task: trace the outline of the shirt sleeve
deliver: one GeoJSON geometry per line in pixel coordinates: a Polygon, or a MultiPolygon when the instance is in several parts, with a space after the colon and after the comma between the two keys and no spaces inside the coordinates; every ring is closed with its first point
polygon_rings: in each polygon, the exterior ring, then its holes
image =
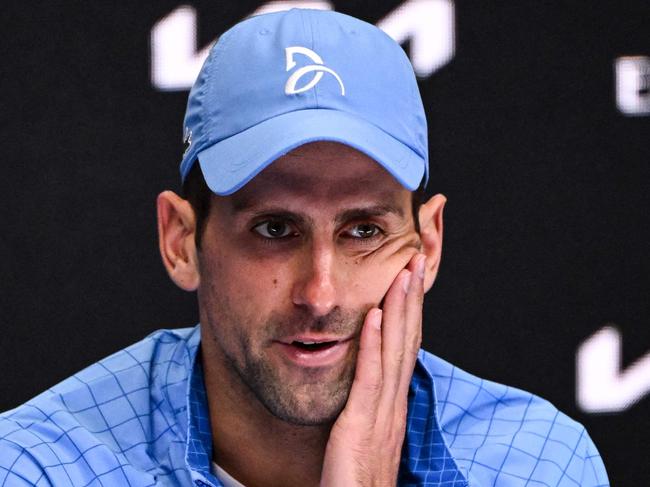
{"type": "Polygon", "coordinates": [[[586,444],[586,450],[584,460],[584,464],[580,486],[582,487],[609,487],[610,483],[606,471],[603,461],[595,445],[588,434],[585,429],[584,433],[584,437],[586,444]]]}

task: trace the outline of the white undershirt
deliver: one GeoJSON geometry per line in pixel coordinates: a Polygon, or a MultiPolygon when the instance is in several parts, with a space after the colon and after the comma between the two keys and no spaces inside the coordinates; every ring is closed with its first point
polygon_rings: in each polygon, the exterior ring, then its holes
{"type": "Polygon", "coordinates": [[[222,468],[214,462],[212,462],[212,472],[222,484],[226,487],[246,487],[236,480],[230,475],[222,468]]]}

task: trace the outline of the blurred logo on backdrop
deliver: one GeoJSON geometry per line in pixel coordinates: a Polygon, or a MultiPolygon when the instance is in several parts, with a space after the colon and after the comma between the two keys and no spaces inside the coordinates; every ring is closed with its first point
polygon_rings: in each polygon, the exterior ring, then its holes
{"type": "Polygon", "coordinates": [[[616,100],[618,108],[623,114],[631,116],[637,116],[650,115],[650,57],[642,56],[628,56],[618,58],[615,62],[616,88],[616,100]]]}
{"type": "Polygon", "coordinates": [[[588,413],[613,413],[625,411],[644,397],[650,392],[650,351],[624,368],[622,358],[622,336],[619,330],[613,325],[607,325],[585,340],[578,348],[576,359],[576,396],[578,407],[588,413]]]}
{"type": "MultiPolygon", "coordinates": [[[[416,75],[422,79],[427,78],[451,60],[455,52],[454,29],[454,6],[452,0],[407,0],[380,20],[376,25],[401,44],[409,43],[409,56],[416,75]]],[[[212,43],[200,48],[197,41],[197,10],[188,4],[178,7],[155,24],[152,29],[150,37],[151,51],[151,83],[157,89],[163,91],[175,91],[188,90],[192,85],[208,53],[212,43]]],[[[265,3],[250,14],[251,16],[298,7],[330,10],[334,7],[329,1],[310,0],[304,1],[294,0],[292,1],[273,1],[265,3]]]]}

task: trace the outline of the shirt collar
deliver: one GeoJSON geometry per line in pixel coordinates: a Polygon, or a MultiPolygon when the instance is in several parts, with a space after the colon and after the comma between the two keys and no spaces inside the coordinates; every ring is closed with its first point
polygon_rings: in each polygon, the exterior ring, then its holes
{"type": "Polygon", "coordinates": [[[186,394],[187,404],[187,426],[185,462],[191,476],[196,485],[219,486],[223,484],[211,473],[212,447],[212,436],[209,416],[209,412],[201,360],[200,339],[200,326],[197,326],[189,340],[197,345],[189,348],[193,354],[186,394]]]}
{"type": "Polygon", "coordinates": [[[466,475],[461,472],[448,446],[439,420],[434,377],[431,371],[427,368],[425,358],[426,352],[420,350],[409,389],[406,435],[402,449],[398,485],[431,485],[432,479],[447,487],[465,487],[469,484],[466,479],[466,475]]]}

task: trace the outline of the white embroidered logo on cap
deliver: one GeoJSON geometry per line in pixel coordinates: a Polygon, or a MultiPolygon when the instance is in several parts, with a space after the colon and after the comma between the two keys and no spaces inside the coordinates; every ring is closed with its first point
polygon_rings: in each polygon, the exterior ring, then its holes
{"type": "Polygon", "coordinates": [[[336,78],[340,85],[341,89],[341,95],[345,96],[345,87],[339,75],[333,70],[325,66],[321,57],[313,51],[307,48],[299,46],[293,46],[285,48],[286,58],[286,70],[289,71],[295,67],[297,63],[294,60],[294,54],[301,54],[306,56],[316,64],[304,66],[294,71],[288,79],[285,85],[285,94],[289,95],[304,92],[314,87],[322,78],[324,73],[330,73],[336,78]],[[311,72],[315,72],[314,76],[307,84],[300,88],[296,88],[299,79],[311,72]]]}

